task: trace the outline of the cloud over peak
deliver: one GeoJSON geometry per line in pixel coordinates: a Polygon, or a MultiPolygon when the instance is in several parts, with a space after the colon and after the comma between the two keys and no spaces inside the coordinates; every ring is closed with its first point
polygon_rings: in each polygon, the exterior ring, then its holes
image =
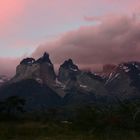
{"type": "Polygon", "coordinates": [[[136,60],[140,60],[140,54],[139,56],[140,48],[140,21],[137,19],[133,17],[123,16],[111,16],[107,17],[103,17],[99,18],[101,22],[102,23],[96,26],[88,26],[80,27],[79,29],[67,32],[59,38],[51,42],[48,42],[43,45],[39,46],[33,54],[33,56],[38,56],[42,54],[43,52],[47,50],[51,54],[53,61],[57,64],[68,58],[72,58],[78,63],[82,65],[96,65],[108,63],[118,63],[124,61],[136,60]]]}

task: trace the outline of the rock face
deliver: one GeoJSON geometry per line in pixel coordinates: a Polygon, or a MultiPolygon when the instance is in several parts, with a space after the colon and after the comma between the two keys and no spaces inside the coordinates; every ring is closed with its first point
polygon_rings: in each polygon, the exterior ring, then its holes
{"type": "Polygon", "coordinates": [[[44,55],[40,58],[37,60],[36,60],[33,58],[29,58],[23,59],[17,67],[16,70],[16,74],[11,80],[11,82],[16,82],[27,79],[34,79],[39,82],[45,84],[49,84],[54,82],[56,78],[56,76],[54,70],[53,64],[51,62],[49,58],[49,54],[48,53],[44,53],[44,55]]]}
{"type": "MultiPolygon", "coordinates": [[[[105,88],[103,79],[99,76],[90,72],[86,72],[80,71],[77,65],[76,66],[70,58],[69,60],[65,61],[60,67],[58,76],[58,80],[65,85],[64,91],[65,89],[66,91],[66,92],[70,93],[70,91],[75,91],[77,93],[83,92],[86,96],[88,94],[86,93],[91,93],[97,96],[104,95],[108,94],[107,93],[107,90],[105,88]]],[[[76,95],[75,93],[74,95],[76,95]]]]}
{"type": "Polygon", "coordinates": [[[78,67],[78,66],[73,63],[72,59],[70,59],[66,61],[60,66],[59,70],[58,79],[58,80],[63,83],[66,83],[70,80],[76,77],[80,72],[79,68],[78,67]]]}
{"type": "Polygon", "coordinates": [[[91,92],[95,94],[97,96],[102,96],[107,95],[107,90],[105,88],[104,84],[104,80],[99,76],[93,73],[87,72],[82,72],[78,77],[77,79],[81,89],[87,91],[87,92],[91,92]]]}
{"type": "Polygon", "coordinates": [[[112,101],[113,102],[117,100],[111,100],[116,98],[125,99],[132,99],[140,97],[140,62],[132,62],[122,63],[118,65],[108,65],[104,66],[103,71],[105,74],[101,76],[94,73],[90,72],[81,71],[76,64],[73,63],[72,59],[67,60],[61,65],[59,69],[58,76],[55,74],[53,65],[49,57],[49,53],[44,53],[44,55],[37,60],[33,58],[29,58],[23,59],[17,67],[16,74],[10,81],[7,85],[1,86],[0,91],[0,98],[5,98],[11,95],[17,95],[26,98],[28,102],[28,107],[32,106],[32,108],[40,108],[40,105],[45,105],[45,107],[57,106],[61,105],[68,106],[74,106],[93,103],[94,104],[98,102],[103,103],[112,101]],[[29,100],[32,99],[32,101],[29,100]]]}
{"type": "Polygon", "coordinates": [[[140,96],[139,92],[140,90],[140,63],[138,62],[126,62],[128,63],[123,63],[119,64],[116,68],[110,75],[106,82],[106,86],[109,90],[112,95],[119,96],[122,98],[126,98],[140,96]]]}

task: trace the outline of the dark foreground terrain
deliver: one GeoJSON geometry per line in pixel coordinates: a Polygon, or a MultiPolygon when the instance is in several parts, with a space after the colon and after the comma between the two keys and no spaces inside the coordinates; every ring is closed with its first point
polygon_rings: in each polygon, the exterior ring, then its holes
{"type": "Polygon", "coordinates": [[[21,105],[19,109],[15,105],[5,109],[0,115],[0,140],[139,140],[140,138],[140,109],[139,111],[140,106],[139,101],[123,101],[116,105],[100,106],[96,106],[94,105],[77,108],[51,108],[47,110],[43,110],[39,112],[24,112],[24,110],[21,111],[21,105]]]}
{"type": "Polygon", "coordinates": [[[140,138],[140,134],[138,131],[122,130],[115,130],[109,129],[109,128],[103,131],[96,132],[90,133],[92,132],[82,132],[73,130],[68,124],[64,124],[46,123],[34,121],[29,121],[31,122],[1,122],[0,125],[0,139],[3,140],[139,140],[140,138]]]}

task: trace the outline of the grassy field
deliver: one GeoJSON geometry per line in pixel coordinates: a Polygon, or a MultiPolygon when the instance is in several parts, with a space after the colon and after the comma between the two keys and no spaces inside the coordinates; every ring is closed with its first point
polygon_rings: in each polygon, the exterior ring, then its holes
{"type": "Polygon", "coordinates": [[[133,131],[129,131],[113,130],[113,131],[109,129],[104,131],[105,132],[92,132],[76,131],[70,128],[70,126],[66,124],[61,124],[38,122],[33,122],[29,121],[31,122],[0,122],[0,140],[139,140],[140,138],[140,136],[138,132],[133,131]]]}

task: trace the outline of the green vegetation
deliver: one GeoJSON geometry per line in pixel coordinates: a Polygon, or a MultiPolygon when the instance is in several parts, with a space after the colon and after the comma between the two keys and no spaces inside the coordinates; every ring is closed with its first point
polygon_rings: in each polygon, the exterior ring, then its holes
{"type": "Polygon", "coordinates": [[[86,106],[78,108],[50,108],[39,112],[25,112],[24,109],[25,104],[25,100],[18,97],[10,97],[1,103],[0,106],[1,111],[0,118],[0,140],[31,140],[139,140],[140,138],[140,101],[120,101],[116,104],[111,105],[111,104],[105,106],[95,105],[86,106]]]}

